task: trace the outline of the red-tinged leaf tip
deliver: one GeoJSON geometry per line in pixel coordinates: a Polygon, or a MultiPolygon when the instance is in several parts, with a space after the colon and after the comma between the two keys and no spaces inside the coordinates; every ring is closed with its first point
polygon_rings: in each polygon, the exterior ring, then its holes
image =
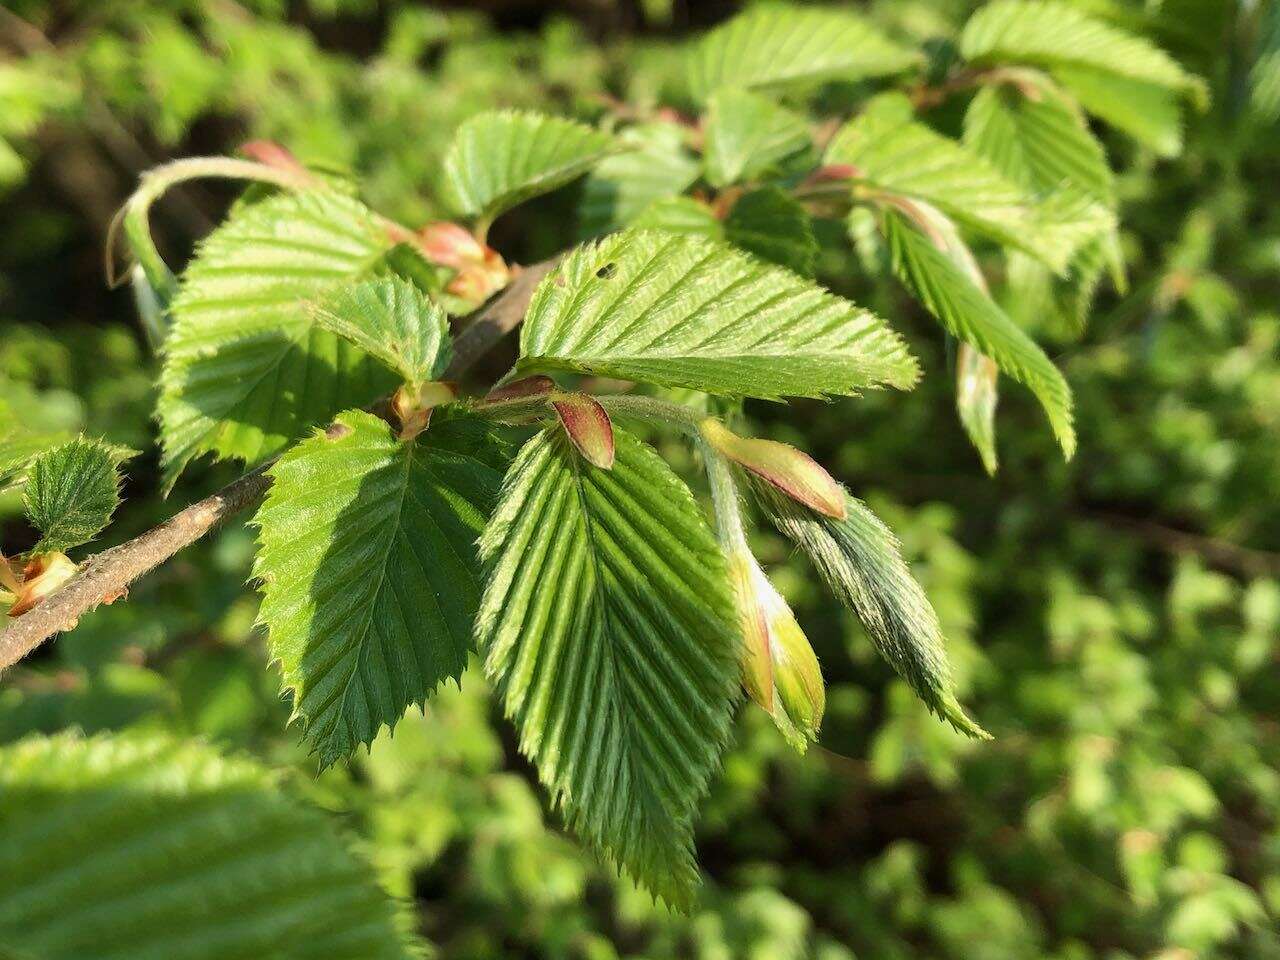
{"type": "Polygon", "coordinates": [[[536,375],[516,380],[493,390],[479,401],[480,406],[509,403],[522,402],[535,398],[545,398],[555,389],[555,383],[550,377],[543,375],[536,375]]]}
{"type": "Polygon", "coordinates": [[[456,269],[483,262],[487,248],[466,229],[455,223],[444,221],[429,223],[419,231],[419,246],[425,256],[433,262],[456,269]]]}
{"type": "Polygon", "coordinates": [[[814,170],[806,179],[806,183],[813,184],[856,179],[861,176],[860,170],[855,165],[844,163],[825,165],[814,170]]]}
{"type": "Polygon", "coordinates": [[[307,177],[311,176],[310,171],[284,146],[274,141],[266,140],[255,140],[244,143],[238,151],[247,158],[270,167],[307,177]]]}
{"type": "Polygon", "coordinates": [[[612,468],[615,456],[615,445],[612,425],[608,414],[600,403],[586,394],[562,394],[553,395],[552,404],[573,445],[589,463],[606,470],[612,468]]]}
{"type": "Polygon", "coordinates": [[[825,469],[807,454],[786,444],[765,439],[739,437],[717,420],[709,419],[702,424],[701,433],[713,449],[771,484],[796,501],[823,515],[837,519],[844,519],[847,512],[844,490],[825,469]]]}

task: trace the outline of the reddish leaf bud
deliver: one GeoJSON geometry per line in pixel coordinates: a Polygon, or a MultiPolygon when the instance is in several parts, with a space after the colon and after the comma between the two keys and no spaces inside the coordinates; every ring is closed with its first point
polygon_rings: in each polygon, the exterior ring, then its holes
{"type": "Polygon", "coordinates": [[[484,262],[488,248],[463,227],[451,222],[439,221],[428,224],[419,231],[419,247],[426,258],[440,265],[459,269],[484,262]]]}
{"type": "Polygon", "coordinates": [[[555,383],[550,377],[543,375],[537,375],[513,381],[492,391],[478,402],[483,406],[497,404],[525,402],[534,398],[547,397],[555,387],[555,383]]]}
{"type": "Polygon", "coordinates": [[[607,470],[612,468],[615,456],[615,445],[612,425],[608,414],[599,402],[586,394],[557,393],[552,396],[552,404],[570,440],[582,456],[593,465],[607,470]]]}
{"type": "Polygon", "coordinates": [[[744,438],[735,434],[717,420],[709,419],[701,424],[702,435],[714,450],[765,480],[792,498],[819,513],[837,519],[846,517],[845,492],[820,464],[798,449],[779,442],[756,438],[744,438]]]}

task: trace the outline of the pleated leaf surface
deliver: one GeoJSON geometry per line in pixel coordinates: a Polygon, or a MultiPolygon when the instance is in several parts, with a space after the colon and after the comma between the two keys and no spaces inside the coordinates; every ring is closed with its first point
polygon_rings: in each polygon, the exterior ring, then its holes
{"type": "Polygon", "coordinates": [[[297,444],[271,468],[272,487],[254,522],[259,527],[259,550],[253,573],[262,583],[261,621],[268,626],[271,656],[278,660],[306,739],[324,766],[346,756],[358,745],[370,743],[384,725],[393,726],[409,705],[420,704],[442,681],[459,677],[466,664],[480,588],[475,542],[487,519],[501,481],[499,447],[483,426],[471,419],[437,417],[430,429],[411,442],[400,442],[383,421],[362,411],[341,414],[332,427],[297,444]]]}
{"type": "Polygon", "coordinates": [[[372,867],[358,859],[326,815],[289,797],[274,776],[254,762],[224,756],[209,746],[155,732],[84,737],[74,734],[32,738],[0,748],[0,952],[47,960],[221,960],[232,957],[269,957],[284,960],[394,960],[421,955],[407,933],[408,914],[378,887],[372,867]]]}
{"type": "Polygon", "coordinates": [[[845,395],[882,384],[906,389],[914,384],[918,368],[899,337],[878,317],[794,274],[704,237],[653,231],[626,231],[578,248],[536,290],[522,329],[520,369],[563,369],[722,394],[761,397],[845,395]]]}
{"type": "Polygon", "coordinates": [[[521,750],[531,759],[571,829],[649,890],[681,909],[690,906],[698,876],[692,849],[692,818],[728,736],[736,685],[739,636],[722,554],[691,493],[652,449],[615,425],[616,459],[608,471],[583,461],[557,426],[527,442],[508,472],[500,504],[480,543],[487,579],[476,630],[486,669],[507,714],[518,727],[521,750]]]}

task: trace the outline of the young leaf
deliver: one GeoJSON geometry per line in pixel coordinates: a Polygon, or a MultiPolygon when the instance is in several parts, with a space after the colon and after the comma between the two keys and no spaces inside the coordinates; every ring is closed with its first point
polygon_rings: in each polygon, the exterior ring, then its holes
{"type": "Polygon", "coordinates": [[[901,556],[899,544],[890,530],[860,501],[846,493],[845,519],[830,518],[806,509],[771,486],[752,477],[751,487],[759,504],[775,526],[804,550],[834,594],[860,618],[880,653],[934,713],[968,736],[986,738],[986,732],[966,715],[955,697],[943,638],[936,614],[901,556]]]}
{"type": "Polygon", "coordinates": [[[1068,458],[1074,453],[1076,439],[1073,426],[1071,391],[1062,375],[1034,341],[1012,321],[996,303],[983,293],[958,265],[929,238],[909,224],[901,214],[888,209],[883,220],[895,272],[907,283],[930,313],[935,316],[952,335],[971,344],[995,361],[1001,370],[1031,389],[1043,406],[1059,443],[1068,458]]]}
{"type": "Polygon", "coordinates": [[[508,473],[500,503],[480,542],[488,576],[477,622],[477,639],[505,710],[519,728],[521,750],[532,759],[570,827],[638,881],[676,907],[688,908],[698,876],[692,849],[692,816],[727,739],[735,692],[740,639],[722,554],[689,490],[651,448],[615,427],[616,458],[610,471],[586,465],[558,428],[540,433],[523,448],[508,473]]]}
{"type": "Polygon", "coordinates": [[[976,64],[1003,63],[1033,65],[1047,68],[1082,67],[1200,97],[1206,95],[1203,81],[1187,72],[1173,59],[1149,41],[1098,20],[1074,6],[1052,0],[998,0],[979,9],[965,25],[960,41],[961,54],[976,64]]]}
{"type": "Polygon", "coordinates": [[[407,932],[413,920],[378,886],[373,868],[355,856],[328,816],[283,794],[278,777],[248,759],[228,758],[208,746],[151,732],[86,737],[66,733],[53,737],[34,737],[0,748],[0,950],[45,960],[206,960],[211,957],[287,957],[296,960],[404,960],[422,951],[407,932]]]}
{"type": "Polygon", "coordinates": [[[964,116],[964,144],[988,159],[1006,176],[1043,197],[1066,189],[1109,207],[1115,205],[1115,180],[1102,146],[1089,130],[1079,112],[1047,82],[1036,89],[1035,99],[1007,86],[985,86],[972,100],[964,116]]]}
{"type": "Polygon", "coordinates": [[[1060,67],[1053,74],[1075,97],[1086,110],[1127,134],[1162,157],[1171,158],[1181,153],[1183,141],[1182,112],[1176,95],[1163,87],[1115,75],[1106,71],[1085,67],[1060,67]]]}
{"type": "Polygon", "coordinates": [[[763,259],[787,268],[804,277],[813,277],[819,248],[810,216],[796,198],[776,187],[765,187],[743,195],[733,206],[724,223],[725,236],[729,242],[763,259]]]}
{"type": "Polygon", "coordinates": [[[477,217],[486,224],[505,211],[536,196],[547,193],[580,176],[619,148],[611,136],[565,118],[526,112],[490,111],[468,119],[458,130],[444,160],[442,191],[451,208],[460,215],[477,217]]]}
{"type": "Polygon", "coordinates": [[[657,200],[677,197],[698,179],[699,163],[684,146],[685,133],[679,126],[669,123],[651,123],[629,128],[619,135],[618,141],[626,150],[606,158],[585,178],[578,210],[581,236],[585,239],[628,226],[657,200]]]}
{"type": "Polygon", "coordinates": [[[1007,307],[1013,317],[1037,324],[1054,317],[1063,329],[1079,331],[1106,264],[1106,252],[1116,241],[1115,184],[1102,147],[1086,127],[1077,109],[1046,82],[1038,88],[1035,99],[1008,88],[984,88],[971,102],[964,119],[964,141],[998,167],[1003,173],[1042,197],[1043,229],[1060,232],[1065,244],[1077,247],[1062,277],[1055,280],[1043,266],[1016,251],[1010,252],[1008,275],[1011,292],[1007,307]]]}
{"type": "Polygon", "coordinates": [[[121,458],[114,449],[104,443],[80,437],[39,454],[30,464],[24,494],[27,517],[43,536],[32,553],[62,552],[92,540],[106,527],[119,502],[119,465],[121,458]]]}
{"type": "Polygon", "coordinates": [[[739,15],[707,34],[691,51],[689,63],[689,87],[695,99],[702,100],[721,87],[763,88],[795,84],[815,84],[832,80],[852,80],[895,74],[916,65],[920,57],[912,50],[893,41],[858,16],[848,11],[783,4],[761,4],[739,15]]]}
{"type": "Polygon", "coordinates": [[[361,275],[390,244],[368,210],[356,200],[332,192],[276,194],[239,210],[205,240],[185,273],[171,309],[174,321],[166,342],[159,403],[166,484],[170,486],[191,459],[206,452],[253,462],[276,453],[315,424],[328,421],[337,411],[371,402],[391,389],[395,379],[365,354],[314,323],[306,304],[361,275]]]}
{"type": "Polygon", "coordinates": [[[827,149],[826,164],[850,164],[855,170],[855,191],[868,188],[927,202],[939,208],[962,226],[1040,258],[1057,271],[1063,270],[1074,248],[1043,229],[1035,196],[972,150],[914,120],[911,104],[903,94],[893,93],[876,96],[863,113],[844,126],[827,149]]]}
{"type": "Polygon", "coordinates": [[[1254,53],[1254,62],[1249,74],[1250,106],[1258,118],[1264,122],[1274,122],[1280,118],[1280,5],[1272,2],[1261,11],[1254,53]]]}
{"type": "Polygon", "coordinates": [[[451,354],[447,320],[442,310],[423,295],[415,285],[397,277],[384,277],[341,288],[324,297],[313,306],[311,316],[317,325],[338,335],[396,371],[407,384],[418,384],[438,378],[447,367],[451,354]]]}
{"type": "Polygon", "coordinates": [[[998,468],[998,458],[996,444],[995,416],[998,399],[998,366],[993,360],[966,342],[961,342],[957,352],[956,373],[956,407],[962,426],[979,454],[988,474],[994,476],[998,468]]]}
{"type": "Polygon", "coordinates": [[[877,317],[784,270],[760,262],[727,246],[694,237],[646,231],[628,231],[576,249],[536,290],[522,329],[520,370],[563,369],[723,394],[762,397],[845,395],[876,385],[911,387],[918,369],[900,339],[877,317]]]}
{"type": "Polygon", "coordinates": [[[704,162],[708,181],[714,186],[723,187],[741,180],[752,179],[775,168],[777,164],[810,146],[812,142],[806,121],[798,115],[776,104],[765,96],[744,89],[721,89],[711,96],[704,124],[704,162]]]}
{"type": "Polygon", "coordinates": [[[459,677],[465,666],[480,589],[474,543],[486,520],[500,482],[491,438],[475,421],[462,418],[434,420],[431,429],[412,442],[398,442],[385,422],[367,413],[348,410],[331,427],[297,444],[270,470],[274,483],[256,518],[260,547],[253,574],[262,581],[261,621],[268,626],[271,655],[280,661],[285,687],[293,692],[295,714],[303,719],[305,737],[326,766],[373,740],[383,725],[393,726],[409,705],[420,704],[444,680],[459,677]]]}

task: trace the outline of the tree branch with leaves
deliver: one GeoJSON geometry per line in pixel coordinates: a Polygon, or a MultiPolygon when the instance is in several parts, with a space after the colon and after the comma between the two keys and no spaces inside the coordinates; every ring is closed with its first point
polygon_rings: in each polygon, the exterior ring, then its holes
{"type": "Polygon", "coordinates": [[[814,277],[834,220],[870,271],[894,276],[961,348],[955,393],[960,420],[989,472],[997,469],[995,412],[1001,374],[1029,388],[1066,458],[1077,446],[1069,381],[1027,331],[1025,310],[1051,313],[1078,329],[1105,274],[1122,284],[1114,177],[1086,119],[1089,113],[1161,149],[1171,136],[1123,106],[1130,86],[1175,114],[1202,86],[1151,43],[1057,3],[1001,0],[978,11],[958,38],[961,61],[938,83],[923,78],[924,56],[851,12],[759,7],[714,30],[687,51],[687,92],[697,125],[629,109],[599,125],[527,112],[484,112],[461,125],[441,168],[441,195],[458,219],[409,229],[364,205],[356,183],[305,166],[274,144],[253,144],[250,160],[183,160],[146,178],[119,223],[136,264],[128,275],[162,356],[157,412],[166,489],[198,458],[246,462],[246,476],[152,531],[76,565],[65,554],[100,533],[116,506],[121,453],[84,438],[50,448],[8,436],[7,483],[24,484],[29,517],[45,538],[5,574],[15,602],[0,648],[5,667],[234,513],[254,506],[261,621],[305,740],[323,766],[341,761],[464,671],[473,650],[565,823],[603,857],[673,906],[689,907],[697,884],[692,827],[744,689],[800,752],[819,738],[825,697],[820,664],[790,608],[750,550],[750,526],[760,517],[795,543],[925,705],[963,735],[988,736],[957,700],[939,620],[889,528],[805,452],[748,434],[740,401],[846,397],[914,387],[922,370],[886,319],[824,288],[814,277]],[[155,251],[146,214],[160,194],[194,176],[230,176],[254,181],[176,279],[155,251]],[[585,242],[552,261],[515,273],[488,243],[489,226],[512,207],[581,179],[585,242]],[[803,113],[814,89],[826,81],[861,81],[882,88],[836,127],[803,113]],[[469,393],[456,382],[488,348],[519,325],[519,359],[503,378],[469,393]],[[683,439],[699,457],[706,479],[680,477],[645,439],[658,432],[683,439]],[[948,97],[967,97],[961,139],[936,130],[923,110],[948,97]]]}

